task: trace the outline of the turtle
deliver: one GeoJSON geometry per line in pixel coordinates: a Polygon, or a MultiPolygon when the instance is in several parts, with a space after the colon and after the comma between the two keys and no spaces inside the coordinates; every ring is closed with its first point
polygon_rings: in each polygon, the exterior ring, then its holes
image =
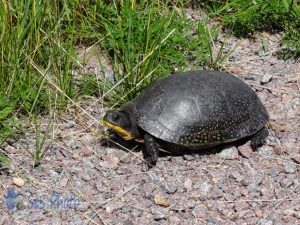
{"type": "Polygon", "coordinates": [[[169,76],[160,79],[154,82],[144,89],[139,95],[116,110],[108,110],[102,119],[102,123],[113,130],[123,139],[128,141],[133,140],[139,141],[143,140],[145,147],[142,151],[147,167],[150,168],[156,165],[159,153],[160,145],[166,145],[169,147],[168,151],[184,151],[190,149],[198,151],[224,144],[229,144],[245,138],[249,138],[253,150],[262,145],[265,139],[268,135],[268,130],[266,127],[269,117],[267,110],[253,90],[241,79],[227,72],[203,70],[201,71],[195,71],[179,72],[169,76]]]}

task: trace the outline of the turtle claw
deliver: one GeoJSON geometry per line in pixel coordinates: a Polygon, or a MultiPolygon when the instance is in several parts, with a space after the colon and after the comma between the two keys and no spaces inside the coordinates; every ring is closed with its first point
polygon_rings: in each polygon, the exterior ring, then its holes
{"type": "Polygon", "coordinates": [[[151,157],[146,157],[148,158],[145,158],[142,164],[142,171],[145,172],[149,171],[150,169],[154,167],[153,163],[151,159],[151,157]]]}
{"type": "Polygon", "coordinates": [[[266,127],[265,127],[256,134],[252,137],[251,142],[251,147],[255,152],[259,146],[263,145],[264,142],[266,137],[267,137],[269,133],[266,127]]]}

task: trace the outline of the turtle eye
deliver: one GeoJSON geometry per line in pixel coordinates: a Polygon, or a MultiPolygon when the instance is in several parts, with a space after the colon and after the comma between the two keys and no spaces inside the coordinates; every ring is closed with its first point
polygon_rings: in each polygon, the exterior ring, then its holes
{"type": "Polygon", "coordinates": [[[120,117],[121,116],[117,114],[113,114],[112,117],[112,121],[116,122],[117,121],[118,121],[120,117]]]}

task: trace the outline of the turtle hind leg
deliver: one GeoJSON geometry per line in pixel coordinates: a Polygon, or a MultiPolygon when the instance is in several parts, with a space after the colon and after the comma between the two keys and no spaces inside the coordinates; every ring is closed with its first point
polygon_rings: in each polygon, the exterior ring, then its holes
{"type": "Polygon", "coordinates": [[[254,135],[251,139],[251,147],[253,150],[257,150],[257,147],[261,146],[262,145],[263,145],[265,139],[269,134],[269,133],[266,127],[263,128],[254,135]]]}
{"type": "Polygon", "coordinates": [[[145,134],[144,137],[145,148],[143,150],[143,156],[145,161],[143,164],[143,170],[146,171],[156,165],[159,153],[159,147],[155,139],[155,138],[148,134],[145,134]]]}

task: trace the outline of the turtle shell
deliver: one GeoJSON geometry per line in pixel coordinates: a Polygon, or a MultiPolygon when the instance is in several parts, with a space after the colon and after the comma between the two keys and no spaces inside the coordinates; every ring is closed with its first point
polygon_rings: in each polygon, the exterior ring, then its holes
{"type": "Polygon", "coordinates": [[[138,125],[142,129],[155,137],[168,142],[184,146],[196,147],[201,146],[211,146],[234,141],[251,135],[256,133],[264,127],[268,120],[268,114],[266,109],[261,102],[255,92],[240,79],[228,73],[213,71],[190,71],[180,73],[160,79],[149,86],[137,97],[125,105],[122,110],[128,112],[138,125]]]}

